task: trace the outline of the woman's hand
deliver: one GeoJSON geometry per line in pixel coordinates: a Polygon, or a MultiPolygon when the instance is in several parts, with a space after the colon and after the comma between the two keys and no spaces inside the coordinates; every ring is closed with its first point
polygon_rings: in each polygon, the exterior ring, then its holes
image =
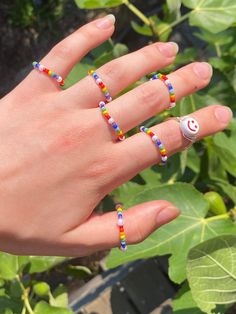
{"type": "MultiPolygon", "coordinates": [[[[98,102],[103,99],[103,95],[91,77],[87,77],[65,91],[60,90],[54,80],[33,70],[28,77],[1,101],[0,110],[0,201],[0,250],[16,254],[80,256],[119,245],[119,233],[116,226],[117,216],[116,211],[100,215],[93,214],[93,210],[105,195],[146,168],[160,161],[156,146],[143,134],[139,133],[121,142],[115,142],[116,135],[105,121],[98,107],[98,102]]],[[[177,46],[172,43],[156,43],[112,61],[96,71],[105,82],[113,96],[146,74],[171,64],[177,52],[177,46]]],[[[114,21],[111,15],[87,24],[55,46],[42,61],[45,66],[65,77],[76,63],[92,49],[110,37],[114,30],[114,21]]],[[[145,83],[108,104],[107,108],[125,133],[152,116],[168,107],[169,101],[169,94],[163,83],[158,80],[145,83]]],[[[128,244],[141,241],[157,228],[175,218],[180,212],[171,204],[164,200],[151,202],[136,206],[124,212],[126,237],[128,244]]],[[[204,87],[209,83],[212,73],[210,64],[196,62],[188,65],[169,75],[178,100],[204,87]]],[[[231,111],[226,107],[216,105],[205,108],[193,113],[200,125],[199,139],[224,129],[231,119],[231,111]]],[[[169,120],[154,127],[165,146],[169,156],[183,149],[188,142],[182,135],[177,122],[169,120]]]]}

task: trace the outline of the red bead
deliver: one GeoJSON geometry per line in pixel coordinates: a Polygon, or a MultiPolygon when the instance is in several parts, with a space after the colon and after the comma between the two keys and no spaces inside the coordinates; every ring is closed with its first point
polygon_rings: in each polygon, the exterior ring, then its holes
{"type": "Polygon", "coordinates": [[[109,114],[106,113],[104,114],[105,118],[109,120],[111,117],[109,114]]]}
{"type": "Polygon", "coordinates": [[[153,137],[155,134],[152,132],[149,133],[150,137],[153,137]]]}
{"type": "Polygon", "coordinates": [[[60,83],[60,86],[64,86],[65,82],[63,79],[60,83]]]}
{"type": "Polygon", "coordinates": [[[105,84],[102,82],[100,82],[99,85],[102,89],[103,88],[105,87],[105,84]]]}
{"type": "Polygon", "coordinates": [[[119,226],[119,228],[120,232],[124,232],[124,227],[123,226],[119,226]]]}
{"type": "Polygon", "coordinates": [[[165,75],[163,75],[162,78],[164,81],[168,80],[168,77],[165,75]]]}
{"type": "Polygon", "coordinates": [[[48,74],[49,70],[50,69],[44,68],[43,71],[44,72],[47,74],[48,74]]]}

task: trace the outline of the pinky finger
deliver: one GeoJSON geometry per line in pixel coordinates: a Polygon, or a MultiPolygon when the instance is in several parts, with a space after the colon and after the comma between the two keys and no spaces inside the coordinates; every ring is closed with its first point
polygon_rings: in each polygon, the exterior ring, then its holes
{"type": "MultiPolygon", "coordinates": [[[[76,256],[84,256],[100,250],[108,249],[119,245],[119,230],[116,224],[117,220],[117,212],[110,212],[102,215],[94,215],[86,222],[76,228],[65,233],[60,241],[63,246],[65,246],[65,255],[76,256]]],[[[125,232],[127,244],[131,244],[138,243],[142,241],[158,228],[176,218],[180,212],[174,205],[164,200],[157,201],[153,201],[137,205],[123,212],[123,214],[125,225],[125,232]]]]}

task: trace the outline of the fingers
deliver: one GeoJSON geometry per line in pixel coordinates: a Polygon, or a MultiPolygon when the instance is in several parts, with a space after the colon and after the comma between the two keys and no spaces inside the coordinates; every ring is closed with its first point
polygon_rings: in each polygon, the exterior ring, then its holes
{"type": "MultiPolygon", "coordinates": [[[[163,68],[172,63],[179,47],[174,43],[156,43],[114,60],[104,65],[96,71],[105,83],[110,93],[113,97],[125,88],[138,80],[145,75],[157,69],[163,68]]],[[[72,102],[78,106],[85,107],[96,107],[101,100],[104,99],[104,96],[91,77],[86,77],[78,83],[73,86],[64,93],[65,101],[72,102]],[[80,92],[80,99],[78,99],[78,92],[80,92]]]]}
{"type": "MultiPolygon", "coordinates": [[[[95,251],[107,249],[117,246],[119,246],[119,230],[116,224],[117,222],[117,213],[114,211],[101,215],[93,216],[86,222],[75,229],[64,234],[61,240],[62,244],[66,246],[67,250],[71,256],[81,256],[89,254],[95,251]]],[[[123,212],[124,224],[125,232],[127,244],[137,243],[142,241],[158,228],[176,218],[180,212],[174,205],[166,201],[162,200],[160,201],[154,201],[138,205],[135,206],[123,212]]]]}
{"type": "MultiPolygon", "coordinates": [[[[106,17],[93,21],[83,26],[60,42],[55,46],[52,49],[40,62],[44,65],[64,78],[66,77],[76,63],[78,63],[88,52],[102,43],[110,37],[114,31],[114,27],[115,19],[113,15],[107,15],[106,17]]],[[[48,89],[52,87],[52,86],[56,87],[55,82],[44,75],[40,75],[36,70],[31,73],[31,78],[40,79],[40,83],[41,87],[48,89]]]]}
{"type": "MultiPolygon", "coordinates": [[[[126,132],[154,115],[168,108],[170,100],[169,93],[167,88],[161,80],[153,80],[142,85],[115,100],[111,103],[107,104],[107,108],[112,117],[113,116],[123,131],[126,132]]],[[[188,65],[172,73],[168,76],[175,90],[176,99],[178,100],[206,86],[209,82],[212,75],[212,68],[208,63],[202,62],[197,62],[188,65]]],[[[114,135],[111,131],[110,134],[114,135]]]]}
{"type": "MultiPolygon", "coordinates": [[[[160,153],[156,146],[152,141],[150,137],[142,133],[138,133],[115,146],[114,150],[114,154],[119,154],[122,162],[117,169],[113,171],[113,179],[116,185],[120,184],[128,180],[144,169],[155,164],[160,163],[160,153]]],[[[202,138],[223,130],[229,123],[232,117],[232,111],[227,107],[217,105],[210,106],[197,111],[190,115],[198,121],[200,128],[198,140],[202,138]]],[[[184,138],[181,132],[179,124],[177,121],[172,119],[162,123],[150,129],[160,138],[160,139],[166,149],[168,158],[169,157],[176,152],[184,149],[189,144],[189,140],[184,138]]]]}

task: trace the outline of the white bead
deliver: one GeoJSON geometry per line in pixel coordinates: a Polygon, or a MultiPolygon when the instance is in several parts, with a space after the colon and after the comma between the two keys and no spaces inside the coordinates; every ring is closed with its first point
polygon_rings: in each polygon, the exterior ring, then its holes
{"type": "Polygon", "coordinates": [[[127,250],[127,246],[124,247],[124,249],[121,245],[120,250],[122,251],[126,251],[127,250]]]}
{"type": "Polygon", "coordinates": [[[60,76],[58,76],[57,80],[56,78],[57,82],[61,82],[62,81],[62,77],[60,76]]]}
{"type": "Polygon", "coordinates": [[[44,68],[44,66],[43,65],[39,65],[38,69],[40,69],[38,70],[42,72],[44,68]]]}
{"type": "Polygon", "coordinates": [[[155,142],[159,139],[158,138],[155,134],[153,137],[152,135],[152,141],[155,142]]]}
{"type": "Polygon", "coordinates": [[[167,80],[165,80],[165,82],[167,85],[171,83],[170,82],[167,78],[167,80]]]}
{"type": "Polygon", "coordinates": [[[102,83],[102,81],[99,77],[98,79],[96,79],[95,83],[96,81],[96,84],[102,83]]]}
{"type": "Polygon", "coordinates": [[[113,124],[114,123],[114,119],[112,118],[111,117],[108,121],[109,124],[113,124]]]}
{"type": "Polygon", "coordinates": [[[117,225],[119,226],[123,226],[124,224],[124,223],[123,219],[118,219],[117,225]]]}
{"type": "Polygon", "coordinates": [[[161,159],[163,160],[161,161],[165,161],[163,162],[167,161],[168,157],[167,156],[163,156],[161,159]]]}
{"type": "Polygon", "coordinates": [[[170,108],[174,108],[176,105],[176,103],[175,102],[171,102],[170,104],[170,108]]]}
{"type": "Polygon", "coordinates": [[[195,139],[195,138],[199,132],[199,125],[197,121],[194,118],[187,116],[180,120],[180,127],[182,132],[185,137],[191,139],[195,139]]]}

